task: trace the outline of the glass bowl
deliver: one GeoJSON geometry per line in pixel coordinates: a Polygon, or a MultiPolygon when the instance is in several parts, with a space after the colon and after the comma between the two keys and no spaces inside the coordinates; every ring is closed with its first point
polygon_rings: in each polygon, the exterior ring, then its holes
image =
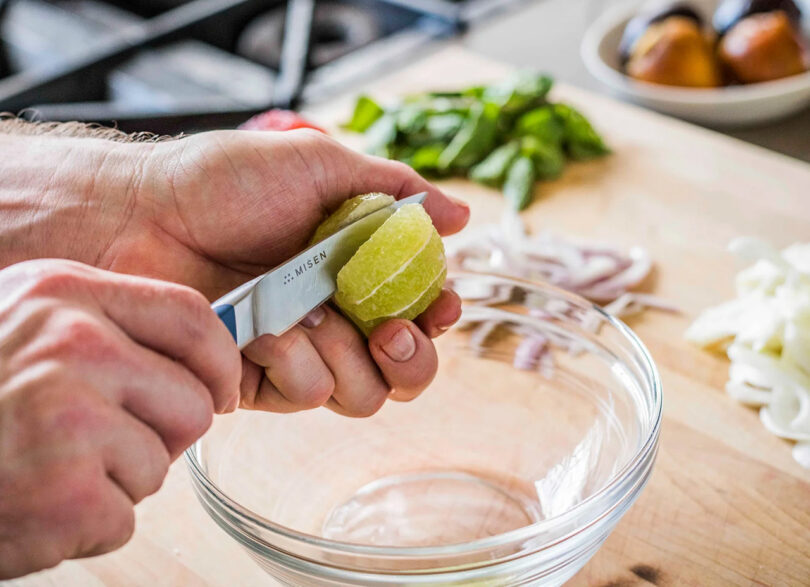
{"type": "Polygon", "coordinates": [[[650,475],[657,451],[662,407],[661,382],[649,354],[637,337],[623,324],[584,299],[546,285],[481,274],[451,273],[448,283],[465,299],[461,321],[437,341],[441,372],[421,397],[409,403],[388,402],[374,417],[350,419],[323,409],[284,415],[243,411],[217,418],[211,430],[185,454],[196,492],[207,513],[275,579],[291,586],[476,585],[499,586],[562,584],[589,560],[639,494],[650,475]]]}

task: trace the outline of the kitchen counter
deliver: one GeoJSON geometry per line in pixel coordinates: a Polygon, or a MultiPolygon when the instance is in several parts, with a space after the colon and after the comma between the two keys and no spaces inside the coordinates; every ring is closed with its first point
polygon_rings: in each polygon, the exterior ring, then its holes
{"type": "MultiPolygon", "coordinates": [[[[534,0],[519,5],[505,15],[494,17],[488,24],[479,23],[460,41],[467,47],[479,53],[517,66],[534,68],[551,73],[558,80],[601,93],[608,91],[587,70],[580,56],[580,42],[588,26],[610,5],[617,4],[609,0],[534,0]]],[[[786,119],[751,128],[717,129],[725,134],[805,161],[810,162],[810,106],[803,111],[786,119]]]]}
{"type": "MultiPolygon", "coordinates": [[[[736,266],[724,246],[736,235],[757,234],[783,246],[810,235],[810,165],[563,84],[554,89],[555,97],[580,107],[605,135],[614,152],[602,160],[570,165],[561,179],[539,185],[536,200],[523,216],[533,231],[543,228],[627,247],[642,243],[651,253],[657,267],[647,289],[677,304],[684,312],[678,315],[650,310],[628,322],[651,351],[661,373],[664,390],[664,410],[659,457],[648,485],[601,549],[571,582],[573,586],[692,585],[800,585],[810,577],[810,473],[791,458],[789,444],[767,433],[756,412],[734,402],[723,390],[728,370],[727,359],[692,347],[683,340],[683,331],[699,310],[731,296],[736,266]]],[[[8,584],[16,587],[124,585],[180,585],[243,586],[275,585],[238,545],[208,518],[193,494],[183,461],[174,464],[162,490],[137,507],[137,531],[123,549],[101,557],[63,563],[58,567],[8,584]]],[[[409,92],[438,87],[461,86],[502,77],[510,68],[452,45],[404,69],[358,89],[385,100],[409,92]]],[[[497,192],[462,180],[445,181],[445,190],[470,202],[473,224],[493,221],[500,216],[504,200],[497,192]]],[[[336,133],[337,123],[349,114],[354,96],[345,96],[306,113],[336,133]]],[[[359,138],[339,136],[357,144],[359,138]]]]}

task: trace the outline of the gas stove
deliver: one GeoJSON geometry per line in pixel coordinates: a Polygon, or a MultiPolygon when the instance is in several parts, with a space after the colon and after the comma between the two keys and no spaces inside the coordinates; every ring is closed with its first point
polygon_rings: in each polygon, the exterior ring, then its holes
{"type": "Polygon", "coordinates": [[[164,134],[235,126],[252,115],[273,107],[295,108],[302,103],[325,98],[411,57],[436,39],[455,35],[518,0],[167,0],[0,0],[0,111],[15,112],[32,119],[61,121],[74,120],[115,125],[123,131],[147,131],[164,134]]]}

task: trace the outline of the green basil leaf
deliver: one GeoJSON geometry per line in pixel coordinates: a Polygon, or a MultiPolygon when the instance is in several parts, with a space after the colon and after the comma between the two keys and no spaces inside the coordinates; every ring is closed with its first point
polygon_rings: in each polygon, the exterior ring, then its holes
{"type": "Polygon", "coordinates": [[[482,104],[478,103],[472,108],[469,117],[447,147],[442,153],[439,161],[440,169],[467,169],[485,157],[494,146],[499,109],[496,105],[490,103],[482,104]]]}
{"type": "Polygon", "coordinates": [[[565,162],[565,156],[563,151],[561,145],[542,141],[533,135],[529,135],[521,139],[520,148],[522,155],[530,158],[534,164],[536,174],[539,179],[554,179],[560,176],[564,168],[565,162]]]}
{"type": "Polygon", "coordinates": [[[531,158],[525,156],[521,156],[513,162],[508,171],[503,188],[504,195],[510,204],[514,209],[519,211],[524,209],[528,206],[532,199],[535,180],[535,173],[534,164],[531,158]]]}
{"type": "Polygon", "coordinates": [[[519,71],[499,82],[487,87],[483,93],[482,99],[497,104],[506,114],[517,114],[538,106],[544,103],[546,96],[550,90],[553,83],[550,77],[529,71],[519,71]]]}
{"type": "Polygon", "coordinates": [[[444,143],[437,143],[423,146],[415,150],[408,163],[417,171],[421,173],[429,172],[433,172],[439,169],[439,159],[445,147],[444,143]]]}
{"type": "Polygon", "coordinates": [[[609,153],[610,149],[606,146],[601,136],[595,131],[590,123],[580,112],[568,105],[560,103],[553,106],[555,113],[562,120],[564,128],[563,142],[566,152],[572,159],[585,160],[602,156],[609,153]]]}
{"type": "Polygon", "coordinates": [[[384,109],[368,96],[361,95],[357,100],[351,120],[344,125],[344,127],[355,132],[363,133],[371,127],[384,113],[384,109]]]}
{"type": "Polygon", "coordinates": [[[517,141],[511,141],[492,151],[484,160],[477,164],[471,169],[469,177],[476,182],[495,187],[500,187],[503,183],[510,166],[519,155],[521,150],[520,145],[517,141]]]}
{"type": "Polygon", "coordinates": [[[396,121],[396,117],[392,114],[385,114],[370,126],[366,132],[368,139],[368,151],[373,154],[390,157],[398,135],[396,121]]]}
{"type": "Polygon", "coordinates": [[[542,107],[531,110],[521,116],[517,121],[515,128],[516,135],[523,136],[530,135],[547,144],[556,146],[561,145],[565,131],[564,123],[555,113],[552,107],[547,105],[542,107]]]}

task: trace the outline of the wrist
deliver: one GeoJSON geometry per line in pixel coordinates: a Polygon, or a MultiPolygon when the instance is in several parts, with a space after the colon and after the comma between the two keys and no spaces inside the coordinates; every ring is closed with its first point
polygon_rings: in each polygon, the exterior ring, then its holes
{"type": "Polygon", "coordinates": [[[97,266],[119,236],[127,230],[134,216],[140,181],[140,171],[154,146],[149,143],[119,143],[103,139],[50,136],[28,136],[0,133],[0,172],[4,178],[0,190],[0,267],[28,259],[48,257],[68,258],[97,266]]]}

